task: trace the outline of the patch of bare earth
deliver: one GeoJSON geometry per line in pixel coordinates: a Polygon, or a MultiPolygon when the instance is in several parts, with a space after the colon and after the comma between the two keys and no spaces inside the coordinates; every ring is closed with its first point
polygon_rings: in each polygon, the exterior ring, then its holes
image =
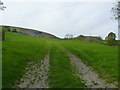
{"type": "Polygon", "coordinates": [[[40,62],[30,62],[28,63],[28,67],[26,68],[26,72],[21,79],[17,85],[14,85],[18,88],[48,88],[49,86],[48,87],[48,82],[47,81],[48,77],[47,74],[48,76],[49,66],[49,53],[43,58],[45,59],[40,62]]]}
{"type": "Polygon", "coordinates": [[[69,52],[67,52],[67,54],[71,61],[71,63],[75,69],[75,71],[76,75],[80,77],[84,82],[88,88],[115,88],[115,85],[106,83],[106,81],[100,78],[98,74],[94,72],[92,68],[86,65],[77,57],[71,53],[69,52]]]}

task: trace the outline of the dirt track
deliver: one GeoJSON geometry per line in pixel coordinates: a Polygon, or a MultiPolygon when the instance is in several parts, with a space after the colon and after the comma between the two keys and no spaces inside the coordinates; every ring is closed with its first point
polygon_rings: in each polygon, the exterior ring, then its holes
{"type": "MultiPolygon", "coordinates": [[[[26,67],[26,72],[21,79],[22,80],[18,83],[20,84],[14,85],[18,88],[49,88],[48,82],[48,78],[47,74],[48,76],[49,66],[49,53],[45,56],[44,60],[43,60],[40,62],[31,62],[29,63],[27,69],[26,67]]],[[[71,53],[69,52],[67,52],[68,57],[70,58],[71,64],[74,68],[75,70],[75,74],[79,77],[81,78],[88,88],[115,88],[115,85],[106,83],[106,81],[100,78],[98,74],[94,72],[92,68],[84,64],[81,60],[71,53]]]]}
{"type": "Polygon", "coordinates": [[[29,63],[27,69],[26,67],[26,72],[21,79],[20,83],[17,85],[15,86],[18,88],[48,88],[49,86],[47,81],[48,77],[47,74],[48,76],[49,66],[49,53],[45,56],[44,60],[43,60],[40,62],[35,63],[37,62],[31,62],[29,63]]]}
{"type": "Polygon", "coordinates": [[[87,87],[92,88],[115,88],[115,85],[111,84],[107,84],[105,80],[103,80],[100,78],[99,78],[98,74],[94,72],[92,68],[84,64],[81,60],[71,53],[70,52],[66,52],[69,54],[67,54],[71,61],[71,64],[74,66],[75,70],[75,71],[77,75],[78,76],[84,81],[87,87]]]}

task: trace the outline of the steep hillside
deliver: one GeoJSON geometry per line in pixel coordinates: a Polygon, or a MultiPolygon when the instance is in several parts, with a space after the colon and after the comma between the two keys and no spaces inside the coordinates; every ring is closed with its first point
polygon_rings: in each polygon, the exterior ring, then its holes
{"type": "Polygon", "coordinates": [[[55,38],[59,38],[54,35],[44,32],[37,30],[30,29],[26,28],[17,27],[13,26],[0,26],[0,28],[7,28],[5,29],[9,32],[20,33],[33,36],[42,37],[55,38]]]}

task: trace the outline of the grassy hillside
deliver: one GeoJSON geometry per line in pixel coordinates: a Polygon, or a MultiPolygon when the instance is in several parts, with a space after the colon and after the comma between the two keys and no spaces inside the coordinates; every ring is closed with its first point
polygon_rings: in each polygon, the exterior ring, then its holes
{"type": "Polygon", "coordinates": [[[46,51],[50,51],[50,71],[49,76],[50,86],[53,87],[85,87],[84,85],[78,77],[74,76],[72,71],[72,67],[70,65],[68,57],[66,56],[66,52],[63,50],[67,50],[71,52],[80,58],[87,64],[91,66],[95,69],[95,71],[99,73],[103,78],[107,78],[109,82],[113,81],[117,81],[118,71],[118,63],[117,59],[118,55],[117,49],[118,51],[118,47],[112,47],[94,43],[78,41],[70,40],[62,40],[49,38],[35,37],[25,35],[16,33],[6,33],[6,39],[7,40],[3,41],[3,46],[2,51],[3,49],[3,87],[11,87],[14,83],[15,81],[21,77],[24,72],[25,67],[27,66],[27,62],[35,60],[42,60],[45,55],[48,52],[46,51]],[[69,83],[67,82],[73,82],[75,83],[71,83],[70,86],[65,86],[69,83]]]}
{"type": "Polygon", "coordinates": [[[68,50],[73,53],[80,58],[87,64],[91,66],[95,69],[95,71],[99,73],[101,77],[105,78],[109,78],[108,82],[109,80],[109,82],[113,82],[118,80],[118,49],[117,45],[115,48],[114,46],[112,47],[104,45],[94,43],[78,41],[72,41],[66,40],[61,42],[64,47],[68,50]]]}
{"type": "MultiPolygon", "coordinates": [[[[42,38],[34,37],[20,34],[14,33],[6,33],[6,39],[7,40],[3,41],[3,85],[4,89],[6,87],[12,87],[12,86],[15,82],[15,81],[21,77],[24,72],[26,65],[27,67],[27,62],[34,60],[42,60],[44,56],[47,52],[49,50],[50,52],[50,49],[54,46],[52,45],[56,42],[52,41],[56,39],[42,38]]],[[[82,87],[84,86],[80,80],[78,83],[77,76],[75,79],[75,76],[73,80],[72,76],[73,77],[72,75],[67,79],[71,79],[69,80],[74,81],[76,82],[77,80],[77,85],[83,85],[79,87],[82,87]]],[[[68,62],[69,61],[65,61],[65,59],[64,58],[63,63],[65,62],[69,65],[65,67],[69,70],[70,70],[69,68],[70,66],[68,62]]],[[[63,76],[60,78],[60,81],[61,83],[64,82],[65,77],[64,79],[63,76]],[[63,78],[63,80],[61,81],[62,77],[63,78]]],[[[69,71],[68,74],[69,77],[69,74],[72,74],[72,72],[73,71],[69,71]]],[[[63,88],[64,87],[69,83],[64,83],[63,88]]],[[[59,86],[52,86],[51,84],[51,87],[61,87],[61,85],[59,86]]],[[[59,57],[62,57],[62,55],[59,55],[59,57]]],[[[54,82],[56,81],[54,80],[50,80],[54,82]]],[[[58,67],[54,66],[52,66],[56,68],[58,67]]],[[[51,56],[54,58],[54,55],[51,56]]],[[[65,74],[65,72],[64,71],[63,75],[65,74]]],[[[62,74],[58,73],[60,74],[59,77],[62,74]]],[[[73,85],[73,87],[77,87],[75,86],[73,85]]],[[[59,51],[58,55],[60,53],[59,51]]],[[[70,86],[71,85],[67,86],[70,87],[70,86]]],[[[51,51],[52,52],[54,49],[51,51]]],[[[59,59],[58,62],[59,64],[59,59]]],[[[57,72],[59,72],[58,70],[57,72]]],[[[51,73],[52,75],[52,72],[51,73]]]]}
{"type": "Polygon", "coordinates": [[[11,85],[15,83],[13,82],[18,79],[20,76],[21,78],[22,73],[24,73],[24,70],[26,66],[28,61],[37,60],[41,60],[44,56],[49,47],[47,43],[48,42],[43,39],[45,38],[39,38],[35,37],[33,38],[32,36],[28,36],[20,34],[12,33],[6,33],[6,39],[7,40],[3,41],[3,49],[2,47],[3,55],[3,87],[11,87],[11,85]]]}
{"type": "Polygon", "coordinates": [[[43,32],[39,30],[30,29],[26,28],[17,27],[13,26],[0,26],[1,30],[0,28],[0,31],[4,29],[7,33],[8,32],[21,33],[27,35],[39,37],[43,37],[54,38],[59,38],[54,35],[49,33],[43,32]]]}

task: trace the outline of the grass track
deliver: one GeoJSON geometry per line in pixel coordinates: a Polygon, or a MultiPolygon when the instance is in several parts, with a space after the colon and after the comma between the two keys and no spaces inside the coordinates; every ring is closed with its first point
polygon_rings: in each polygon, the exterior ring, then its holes
{"type": "Polygon", "coordinates": [[[65,52],[61,49],[57,47],[53,47],[55,48],[52,48],[50,55],[50,68],[49,77],[50,83],[49,81],[50,87],[55,88],[81,88],[85,87],[85,86],[77,76],[73,75],[74,73],[72,70],[72,69],[69,58],[67,57],[65,52]]]}

